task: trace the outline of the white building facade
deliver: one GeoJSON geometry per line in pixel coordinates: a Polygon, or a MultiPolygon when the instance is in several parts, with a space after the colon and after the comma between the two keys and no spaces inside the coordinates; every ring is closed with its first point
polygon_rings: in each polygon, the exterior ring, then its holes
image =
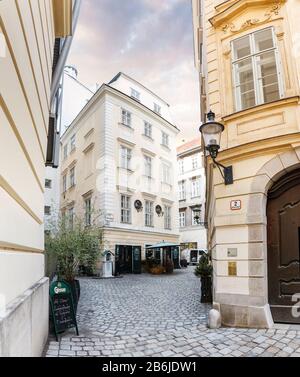
{"type": "Polygon", "coordinates": [[[201,139],[196,139],[182,145],[177,148],[178,176],[179,219],[180,239],[182,257],[188,258],[189,251],[192,249],[207,249],[207,242],[206,231],[204,222],[205,212],[205,194],[206,190],[205,175],[205,169],[203,163],[203,154],[201,151],[201,139]]]}
{"type": "MultiPolygon", "coordinates": [[[[97,86],[91,88],[81,82],[78,78],[78,72],[76,67],[68,65],[64,67],[64,72],[62,76],[61,85],[62,90],[61,99],[59,107],[59,111],[58,128],[60,133],[63,134],[67,128],[72,122],[93,95],[97,86]]],[[[60,168],[46,167],[45,190],[45,195],[44,218],[46,231],[51,231],[52,228],[56,226],[59,213],[60,189],[60,168]]]]}
{"type": "Polygon", "coordinates": [[[75,215],[86,221],[86,225],[93,223],[103,228],[103,250],[110,250],[114,255],[115,268],[123,272],[134,272],[134,260],[146,258],[146,246],[164,241],[179,243],[178,222],[176,137],[179,131],[170,121],[169,105],[156,95],[139,83],[121,72],[107,85],[103,84],[67,130],[61,139],[61,207],[62,213],[73,219],[75,215]]]}

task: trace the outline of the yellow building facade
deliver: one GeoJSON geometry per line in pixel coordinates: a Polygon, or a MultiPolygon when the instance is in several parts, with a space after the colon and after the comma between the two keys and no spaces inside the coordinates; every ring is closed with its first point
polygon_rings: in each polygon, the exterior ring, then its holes
{"type": "Polygon", "coordinates": [[[48,280],[45,276],[44,249],[44,178],[47,155],[48,132],[51,98],[51,91],[55,42],[57,37],[65,37],[71,34],[72,14],[72,0],[55,0],[2,0],[0,4],[0,157],[0,356],[40,356],[48,335],[48,280]]]}
{"type": "Polygon", "coordinates": [[[261,0],[217,1],[207,0],[202,2],[193,1],[196,67],[204,67],[199,74],[205,77],[206,111],[212,110],[216,115],[216,120],[222,122],[225,127],[221,140],[221,147],[217,160],[224,165],[233,167],[233,184],[225,185],[219,170],[215,167],[211,159],[207,156],[207,196],[206,213],[208,224],[208,241],[214,268],[213,286],[214,306],[221,311],[222,324],[232,326],[269,328],[276,322],[300,323],[300,316],[295,309],[300,291],[300,203],[300,37],[300,2],[296,0],[269,1],[261,0]],[[204,44],[199,51],[202,39],[204,44]]]}

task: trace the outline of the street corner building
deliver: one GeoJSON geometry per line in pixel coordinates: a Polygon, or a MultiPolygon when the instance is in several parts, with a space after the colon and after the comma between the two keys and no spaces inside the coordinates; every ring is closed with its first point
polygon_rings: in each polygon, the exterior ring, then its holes
{"type": "Polygon", "coordinates": [[[175,244],[171,257],[180,259],[177,246],[179,241],[178,221],[176,137],[179,131],[171,122],[168,104],[144,86],[123,73],[119,73],[108,83],[101,86],[67,129],[61,139],[61,194],[60,205],[62,214],[72,226],[76,218],[84,219],[86,226],[94,225],[102,229],[101,259],[98,265],[98,273],[102,271],[102,260],[110,250],[113,263],[113,272],[116,276],[121,273],[141,273],[141,260],[153,253],[163,264],[164,254],[161,247],[154,251],[145,249],[156,244],[175,244]]]}
{"type": "Polygon", "coordinates": [[[0,147],[0,276],[0,356],[40,356],[48,335],[48,280],[45,276],[44,249],[44,224],[43,226],[45,164],[53,163],[55,124],[55,98],[60,77],[59,67],[65,63],[60,56],[67,53],[65,47],[70,45],[73,11],[78,9],[78,2],[65,0],[23,1],[1,0],[0,5],[0,105],[0,126],[1,130],[0,147]]]}
{"type": "Polygon", "coordinates": [[[221,148],[216,160],[225,166],[233,166],[233,184],[225,185],[221,173],[211,158],[207,155],[207,196],[208,246],[212,253],[214,272],[214,306],[220,310],[223,324],[230,326],[270,328],[274,322],[300,323],[300,318],[291,307],[296,304],[295,294],[300,293],[300,230],[300,85],[299,24],[300,2],[295,0],[281,1],[200,1],[194,0],[193,5],[195,52],[195,63],[200,75],[201,93],[201,103],[203,114],[212,110],[216,115],[216,119],[225,126],[221,138],[221,148]]]}

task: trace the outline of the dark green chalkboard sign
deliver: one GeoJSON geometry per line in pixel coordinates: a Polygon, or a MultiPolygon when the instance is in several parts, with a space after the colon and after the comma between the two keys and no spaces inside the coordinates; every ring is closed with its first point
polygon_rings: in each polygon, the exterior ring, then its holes
{"type": "Polygon", "coordinates": [[[56,281],[51,284],[50,289],[50,306],[52,318],[56,339],[58,342],[58,334],[70,328],[75,327],[77,336],[79,335],[76,318],[74,307],[73,298],[70,285],[63,281],[56,281]]]}

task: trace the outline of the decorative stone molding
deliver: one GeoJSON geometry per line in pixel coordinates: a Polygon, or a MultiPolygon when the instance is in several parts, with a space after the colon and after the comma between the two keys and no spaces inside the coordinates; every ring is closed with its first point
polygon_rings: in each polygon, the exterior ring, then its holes
{"type": "Polygon", "coordinates": [[[281,5],[280,3],[274,3],[264,15],[262,18],[254,18],[248,19],[245,21],[239,26],[238,26],[233,23],[228,23],[222,26],[221,28],[223,32],[225,34],[229,32],[234,33],[232,34],[238,33],[252,27],[253,26],[258,26],[263,24],[271,20],[273,16],[278,16],[281,5]]]}

